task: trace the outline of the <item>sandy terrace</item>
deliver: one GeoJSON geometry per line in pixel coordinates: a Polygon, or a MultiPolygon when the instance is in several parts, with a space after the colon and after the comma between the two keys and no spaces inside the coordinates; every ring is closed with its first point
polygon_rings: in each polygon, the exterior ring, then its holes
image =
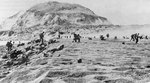
{"type": "Polygon", "coordinates": [[[48,49],[56,47],[64,43],[65,47],[63,50],[55,52],[52,56],[53,57],[43,57],[43,53],[38,54],[34,55],[30,58],[30,64],[26,65],[15,66],[10,68],[2,68],[2,63],[1,66],[0,70],[1,74],[0,76],[1,80],[0,83],[146,83],[150,81],[150,45],[149,40],[145,41],[140,41],[140,43],[139,44],[135,44],[126,40],[125,44],[121,44],[123,40],[113,40],[101,41],[97,39],[89,40],[83,39],[82,38],[81,43],[72,43],[71,40],[59,40],[60,42],[59,43],[51,44],[48,49]],[[77,63],[77,59],[82,59],[82,63],[77,63]]]}

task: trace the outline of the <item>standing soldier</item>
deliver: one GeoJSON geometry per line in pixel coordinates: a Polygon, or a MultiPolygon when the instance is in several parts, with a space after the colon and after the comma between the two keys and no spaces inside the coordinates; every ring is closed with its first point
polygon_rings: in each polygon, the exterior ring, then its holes
{"type": "Polygon", "coordinates": [[[43,31],[40,35],[39,33],[40,39],[40,43],[41,41],[43,45],[44,41],[44,33],[43,31]]]}
{"type": "Polygon", "coordinates": [[[11,51],[13,46],[12,41],[10,41],[10,51],[11,51]]]}
{"type": "Polygon", "coordinates": [[[6,42],[8,43],[6,44],[8,52],[10,52],[11,51],[13,46],[12,41],[8,41],[10,42],[6,42]]]}
{"type": "Polygon", "coordinates": [[[9,51],[9,44],[11,43],[7,42],[6,45],[8,53],[9,51]]]}
{"type": "Polygon", "coordinates": [[[73,32],[74,39],[73,37],[73,42],[76,42],[77,35],[74,33],[73,32]]]}
{"type": "Polygon", "coordinates": [[[77,36],[78,42],[80,42],[80,39],[81,37],[78,33],[77,36]]]}

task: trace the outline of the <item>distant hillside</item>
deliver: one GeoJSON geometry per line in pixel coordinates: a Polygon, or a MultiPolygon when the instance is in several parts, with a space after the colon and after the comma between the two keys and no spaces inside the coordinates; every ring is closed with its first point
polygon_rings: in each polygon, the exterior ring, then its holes
{"type": "MultiPolygon", "coordinates": [[[[65,30],[61,28],[63,27],[78,26],[92,26],[107,25],[111,25],[111,23],[105,17],[97,16],[94,12],[87,8],[77,4],[62,3],[56,2],[45,2],[47,3],[42,3],[34,6],[29,9],[28,10],[24,12],[20,12],[12,16],[7,19],[2,23],[2,27],[1,31],[6,30],[8,30],[13,31],[17,33],[24,32],[26,33],[27,32],[31,33],[35,31],[35,29],[40,31],[44,29],[52,29],[52,30],[56,28],[56,27],[60,27],[59,30],[63,30],[63,31],[65,30]]],[[[71,28],[67,28],[68,31],[71,28]]]]}

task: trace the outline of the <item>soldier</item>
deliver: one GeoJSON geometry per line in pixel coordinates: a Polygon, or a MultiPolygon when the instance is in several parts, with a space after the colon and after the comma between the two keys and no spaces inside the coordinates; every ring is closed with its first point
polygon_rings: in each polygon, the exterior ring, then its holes
{"type": "Polygon", "coordinates": [[[109,38],[109,34],[106,34],[106,37],[109,38]]]}
{"type": "Polygon", "coordinates": [[[78,33],[77,38],[78,42],[80,42],[80,39],[81,37],[78,33]]]}
{"type": "Polygon", "coordinates": [[[79,34],[75,34],[74,32],[73,36],[74,34],[73,42],[80,42],[80,40],[81,36],[79,34]]]}
{"type": "Polygon", "coordinates": [[[106,40],[105,39],[103,35],[100,35],[100,39],[102,40],[106,40]]]}
{"type": "Polygon", "coordinates": [[[74,33],[73,36],[74,34],[73,42],[77,42],[77,34],[74,33]]]}
{"type": "Polygon", "coordinates": [[[12,41],[8,41],[10,42],[6,42],[8,43],[6,44],[8,52],[10,52],[11,51],[13,46],[12,41]]]}
{"type": "Polygon", "coordinates": [[[117,40],[117,36],[115,36],[114,39],[117,40]]]}
{"type": "Polygon", "coordinates": [[[135,38],[136,34],[132,34],[131,36],[131,40],[130,41],[132,41],[132,40],[135,41],[135,38]]]}
{"type": "Polygon", "coordinates": [[[11,51],[13,46],[12,41],[10,41],[10,51],[11,51]]]}
{"type": "Polygon", "coordinates": [[[75,42],[75,38],[76,34],[74,32],[73,34],[73,42],[75,42]]]}
{"type": "Polygon", "coordinates": [[[135,41],[136,45],[139,41],[139,33],[136,33],[135,38],[136,43],[135,41]]]}
{"type": "Polygon", "coordinates": [[[148,39],[148,36],[145,36],[145,39],[148,39]]]}
{"type": "Polygon", "coordinates": [[[82,59],[78,59],[77,61],[78,63],[82,63],[82,59]]]}
{"type": "Polygon", "coordinates": [[[7,42],[6,45],[8,53],[9,52],[9,48],[10,42],[7,42]]]}
{"type": "Polygon", "coordinates": [[[39,34],[40,38],[40,41],[43,45],[44,41],[44,32],[40,33],[42,34],[39,34]]]}

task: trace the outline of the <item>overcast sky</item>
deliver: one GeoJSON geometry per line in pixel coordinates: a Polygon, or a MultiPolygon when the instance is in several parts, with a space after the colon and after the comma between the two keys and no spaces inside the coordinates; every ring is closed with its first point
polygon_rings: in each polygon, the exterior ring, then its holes
{"type": "Polygon", "coordinates": [[[146,24],[150,24],[150,0],[0,0],[0,22],[6,18],[18,12],[18,11],[27,9],[31,7],[36,4],[41,3],[48,1],[57,1],[61,2],[74,3],[82,5],[90,9],[96,13],[97,15],[102,16],[107,18],[114,24],[146,24]]]}

